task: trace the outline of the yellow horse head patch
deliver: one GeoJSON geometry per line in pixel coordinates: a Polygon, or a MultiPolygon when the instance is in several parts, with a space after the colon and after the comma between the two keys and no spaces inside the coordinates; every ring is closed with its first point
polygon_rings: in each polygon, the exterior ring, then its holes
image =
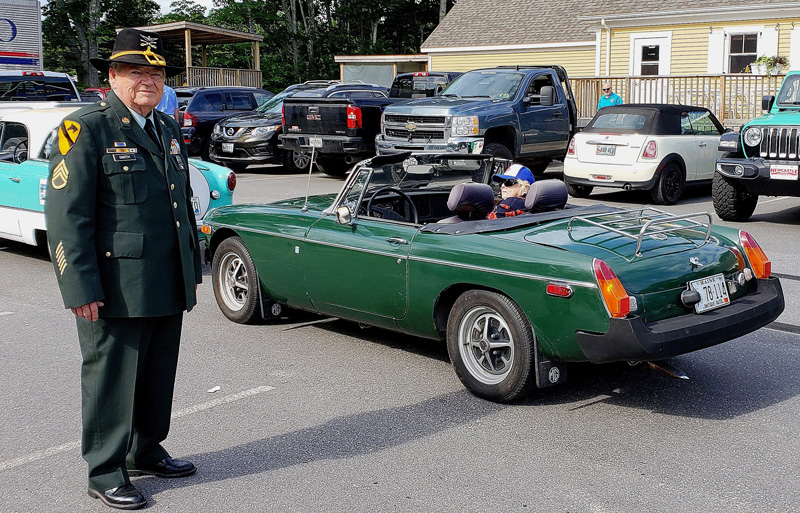
{"type": "Polygon", "coordinates": [[[74,121],[68,120],[64,120],[58,130],[59,137],[58,142],[59,149],[62,155],[66,155],[75,143],[81,130],[80,124],[74,121]]]}

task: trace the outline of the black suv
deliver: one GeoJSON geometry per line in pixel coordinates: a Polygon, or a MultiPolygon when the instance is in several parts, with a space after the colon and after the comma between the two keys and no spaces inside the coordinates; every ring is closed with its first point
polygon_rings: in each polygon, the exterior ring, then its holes
{"type": "Polygon", "coordinates": [[[232,86],[221,86],[217,87],[200,87],[193,90],[193,94],[185,109],[181,111],[181,123],[183,138],[190,155],[200,155],[202,159],[209,160],[209,149],[210,135],[216,122],[223,118],[236,113],[252,111],[273,97],[273,93],[259,88],[232,86]]]}
{"type": "Polygon", "coordinates": [[[288,97],[352,98],[356,97],[385,98],[389,95],[386,87],[358,82],[346,83],[336,80],[329,81],[310,81],[290,86],[254,111],[231,116],[218,122],[211,135],[210,158],[236,171],[240,171],[250,164],[281,163],[287,171],[298,172],[307,171],[310,160],[310,151],[302,150],[282,150],[278,137],[282,132],[282,112],[283,100],[288,97]]]}

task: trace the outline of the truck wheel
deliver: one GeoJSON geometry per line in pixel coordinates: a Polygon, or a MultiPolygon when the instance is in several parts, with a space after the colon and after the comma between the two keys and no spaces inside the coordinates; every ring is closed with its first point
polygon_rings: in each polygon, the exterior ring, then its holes
{"type": "Polygon", "coordinates": [[[571,184],[567,184],[567,190],[569,195],[576,198],[587,198],[591,193],[593,189],[593,186],[585,185],[571,184]]]}
{"type": "Polygon", "coordinates": [[[506,296],[483,290],[472,290],[464,293],[459,297],[449,315],[446,336],[449,355],[457,375],[466,388],[475,395],[491,401],[508,402],[519,397],[530,389],[535,379],[534,366],[534,335],[529,321],[519,306],[506,296]]]}
{"type": "Polygon", "coordinates": [[[351,166],[342,159],[333,157],[319,157],[316,162],[317,166],[324,173],[336,177],[344,177],[351,166]]]}
{"type": "Polygon", "coordinates": [[[284,170],[293,173],[307,172],[310,162],[310,152],[303,150],[288,150],[283,152],[283,164],[284,170]]]}
{"type": "Polygon", "coordinates": [[[258,318],[257,313],[259,302],[260,285],[256,269],[250,254],[242,239],[238,237],[232,237],[223,241],[214,253],[212,264],[212,286],[217,304],[225,317],[234,322],[242,324],[255,322],[258,318]]]}
{"type": "Polygon", "coordinates": [[[756,207],[758,199],[758,195],[751,194],[743,187],[734,180],[730,180],[719,173],[715,172],[712,185],[712,198],[715,211],[720,218],[727,221],[735,221],[739,222],[748,220],[753,213],[756,207]]]}
{"type": "Polygon", "coordinates": [[[680,199],[684,186],[684,178],[683,171],[679,165],[675,162],[670,162],[661,171],[660,176],[655,185],[650,191],[653,202],[664,205],[671,205],[675,203],[680,199]]]}
{"type": "Polygon", "coordinates": [[[494,157],[510,160],[513,160],[513,155],[511,151],[504,145],[497,143],[490,143],[485,146],[483,153],[491,155],[494,157]]]}

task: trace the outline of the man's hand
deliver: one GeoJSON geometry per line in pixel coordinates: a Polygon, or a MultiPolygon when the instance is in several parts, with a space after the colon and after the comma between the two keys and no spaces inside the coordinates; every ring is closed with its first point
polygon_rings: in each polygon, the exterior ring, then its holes
{"type": "Polygon", "coordinates": [[[99,317],[98,316],[98,308],[105,304],[99,301],[94,301],[94,302],[84,305],[77,307],[71,309],[76,316],[84,318],[89,321],[97,321],[99,317]]]}

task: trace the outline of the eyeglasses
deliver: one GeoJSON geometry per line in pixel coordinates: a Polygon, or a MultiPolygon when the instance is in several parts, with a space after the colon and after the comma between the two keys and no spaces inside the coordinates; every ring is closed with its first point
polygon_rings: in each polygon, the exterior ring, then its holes
{"type": "Polygon", "coordinates": [[[504,179],[501,183],[502,186],[511,187],[517,185],[517,180],[515,179],[504,179]]]}
{"type": "Polygon", "coordinates": [[[607,92],[611,90],[611,88],[603,88],[602,91],[607,92]]]}

